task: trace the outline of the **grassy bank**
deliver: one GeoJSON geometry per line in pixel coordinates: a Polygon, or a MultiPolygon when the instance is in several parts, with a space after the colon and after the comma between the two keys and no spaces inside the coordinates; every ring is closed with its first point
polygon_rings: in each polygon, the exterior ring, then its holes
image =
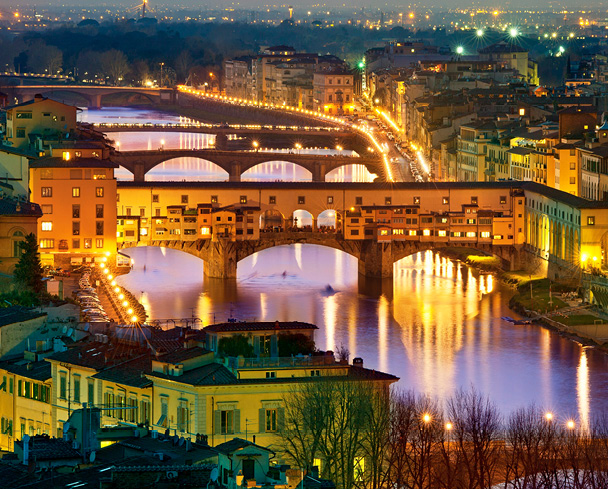
{"type": "Polygon", "coordinates": [[[559,293],[572,291],[572,289],[552,282],[545,278],[539,279],[525,280],[521,279],[516,289],[516,293],[511,299],[509,304],[511,308],[519,312],[523,312],[523,309],[532,310],[541,313],[548,312],[570,306],[555,295],[559,293]]]}

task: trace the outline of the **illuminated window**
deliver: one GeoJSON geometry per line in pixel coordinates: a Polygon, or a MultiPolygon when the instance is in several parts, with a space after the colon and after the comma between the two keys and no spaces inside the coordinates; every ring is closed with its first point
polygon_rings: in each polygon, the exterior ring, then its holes
{"type": "Polygon", "coordinates": [[[96,241],[96,248],[100,249],[103,248],[104,244],[104,242],[103,238],[97,238],[96,241]]]}
{"type": "Polygon", "coordinates": [[[424,229],[423,232],[423,236],[429,236],[431,235],[431,231],[428,229],[424,229]]]}
{"type": "Polygon", "coordinates": [[[494,235],[493,238],[495,240],[502,240],[503,238],[503,236],[501,235],[494,235]]]}
{"type": "Polygon", "coordinates": [[[519,115],[521,116],[525,116],[525,110],[524,108],[520,108],[519,111],[519,115]]]}
{"type": "Polygon", "coordinates": [[[241,195],[239,200],[241,204],[247,204],[247,196],[245,195],[241,195]]]}
{"type": "Polygon", "coordinates": [[[392,198],[390,197],[385,197],[385,205],[391,205],[392,201],[392,198]]]}
{"type": "Polygon", "coordinates": [[[417,231],[415,230],[410,230],[409,232],[409,236],[415,236],[417,235],[417,231]]]}
{"type": "Polygon", "coordinates": [[[52,222],[50,221],[43,221],[41,224],[41,230],[44,231],[52,231],[52,222]]]}
{"type": "Polygon", "coordinates": [[[438,236],[441,237],[445,237],[447,233],[446,232],[445,230],[439,230],[438,232],[438,236]]]}
{"type": "Polygon", "coordinates": [[[393,229],[392,231],[393,235],[402,235],[404,234],[404,230],[402,229],[393,229]]]}
{"type": "Polygon", "coordinates": [[[41,239],[40,242],[40,248],[43,249],[50,249],[54,248],[54,240],[52,239],[41,239]]]}
{"type": "Polygon", "coordinates": [[[476,237],[477,232],[467,232],[465,237],[472,238],[476,237]]]}
{"type": "Polygon", "coordinates": [[[91,249],[92,247],[92,239],[90,238],[85,238],[84,241],[84,248],[87,249],[91,249]]]}
{"type": "Polygon", "coordinates": [[[462,233],[457,231],[458,232],[453,232],[452,235],[454,237],[461,237],[462,235],[462,233]]]}
{"type": "Polygon", "coordinates": [[[102,179],[106,179],[107,176],[105,171],[97,170],[96,169],[93,175],[93,179],[98,180],[102,179]]]}
{"type": "Polygon", "coordinates": [[[52,197],[52,187],[41,187],[41,197],[52,197]]]}
{"type": "Polygon", "coordinates": [[[489,238],[490,236],[490,232],[488,231],[484,231],[480,233],[481,238],[489,238]]]}
{"type": "Polygon", "coordinates": [[[473,205],[477,205],[478,203],[478,197],[471,197],[471,204],[473,205]]]}
{"type": "Polygon", "coordinates": [[[420,204],[420,197],[415,196],[413,199],[413,203],[416,205],[420,204]]]}
{"type": "Polygon", "coordinates": [[[104,188],[102,187],[96,187],[96,197],[104,197],[104,188]]]}
{"type": "Polygon", "coordinates": [[[587,219],[587,225],[591,225],[589,226],[595,225],[595,217],[593,216],[588,216],[587,219]]]}
{"type": "Polygon", "coordinates": [[[386,229],[383,229],[379,230],[379,235],[383,236],[387,236],[388,234],[388,230],[386,229]]]}
{"type": "Polygon", "coordinates": [[[276,196],[269,196],[269,204],[271,205],[275,205],[276,203],[276,196]]]}
{"type": "Polygon", "coordinates": [[[80,196],[80,187],[73,187],[72,190],[72,196],[75,198],[79,198],[80,196]]]}
{"type": "Polygon", "coordinates": [[[143,236],[147,236],[148,234],[148,228],[141,228],[140,231],[140,235],[143,236]]]}
{"type": "Polygon", "coordinates": [[[212,195],[211,198],[211,203],[218,203],[218,196],[216,195],[212,195]]]}
{"type": "Polygon", "coordinates": [[[500,204],[505,204],[507,203],[507,199],[506,196],[500,196],[500,204]]]}
{"type": "Polygon", "coordinates": [[[211,231],[210,232],[210,227],[201,227],[201,234],[205,235],[209,235],[211,231]]]}
{"type": "Polygon", "coordinates": [[[443,197],[442,200],[443,205],[448,205],[449,203],[449,197],[443,197]]]}

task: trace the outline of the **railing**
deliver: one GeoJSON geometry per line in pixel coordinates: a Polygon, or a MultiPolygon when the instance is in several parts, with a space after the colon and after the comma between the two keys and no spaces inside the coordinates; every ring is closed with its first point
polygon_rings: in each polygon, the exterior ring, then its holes
{"type": "Polygon", "coordinates": [[[335,357],[331,355],[324,355],[312,356],[298,355],[291,357],[268,357],[254,358],[232,357],[226,357],[227,366],[234,369],[241,368],[254,368],[277,367],[300,367],[332,365],[336,364],[335,357]]]}
{"type": "Polygon", "coordinates": [[[344,131],[344,129],[337,127],[309,126],[288,126],[266,125],[253,125],[237,124],[233,125],[202,123],[92,123],[91,126],[96,128],[105,129],[175,129],[209,129],[262,130],[281,130],[294,131],[317,132],[329,132],[344,131]]]}

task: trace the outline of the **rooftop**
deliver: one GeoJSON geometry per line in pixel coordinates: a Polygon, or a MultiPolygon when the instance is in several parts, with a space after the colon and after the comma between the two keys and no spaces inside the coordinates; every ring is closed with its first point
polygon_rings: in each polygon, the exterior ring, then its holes
{"type": "Polygon", "coordinates": [[[274,322],[235,322],[219,323],[208,326],[204,328],[205,332],[217,332],[215,333],[224,332],[249,331],[258,331],[295,330],[315,330],[319,328],[314,324],[296,321],[282,322],[276,321],[274,322]]]}
{"type": "Polygon", "coordinates": [[[90,158],[78,158],[67,160],[67,161],[59,157],[47,157],[30,162],[30,168],[118,168],[119,165],[109,160],[90,158]]]}
{"type": "MultiPolygon", "coordinates": [[[[47,316],[47,314],[23,307],[19,306],[13,306],[0,309],[0,327],[12,324],[23,322],[42,317],[47,316]]],[[[0,214],[5,214],[2,212],[2,203],[4,200],[0,198],[0,214]]]]}
{"type": "Polygon", "coordinates": [[[0,198],[0,216],[23,216],[27,215],[39,217],[43,215],[40,207],[38,204],[30,202],[22,202],[9,198],[0,198]]]}
{"type": "Polygon", "coordinates": [[[220,444],[215,446],[214,448],[221,453],[229,455],[234,452],[250,446],[269,452],[274,453],[272,450],[249,441],[239,438],[235,438],[231,440],[220,444]]]}
{"type": "Polygon", "coordinates": [[[0,369],[30,379],[40,381],[45,381],[51,379],[51,364],[43,360],[33,362],[29,362],[22,358],[17,361],[0,361],[0,369]]]}
{"type": "MultiPolygon", "coordinates": [[[[37,435],[29,438],[29,453],[36,461],[40,461],[66,459],[80,459],[81,455],[77,450],[73,449],[71,443],[60,438],[51,438],[46,435],[37,435]]],[[[24,440],[16,440],[15,443],[22,451],[23,449],[24,440]]]]}

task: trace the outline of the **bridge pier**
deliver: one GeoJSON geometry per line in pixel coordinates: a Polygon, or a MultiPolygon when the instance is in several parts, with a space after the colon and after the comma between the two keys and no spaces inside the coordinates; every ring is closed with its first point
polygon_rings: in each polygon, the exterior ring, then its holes
{"type": "Polygon", "coordinates": [[[102,97],[101,94],[94,94],[89,97],[89,108],[98,109],[102,107],[101,100],[102,97]]]}
{"type": "Polygon", "coordinates": [[[206,253],[204,259],[204,275],[213,278],[236,278],[237,274],[237,250],[234,242],[224,239],[222,239],[216,242],[212,242],[206,253]]]}
{"type": "Polygon", "coordinates": [[[241,164],[238,162],[232,162],[230,166],[229,179],[230,182],[240,182],[241,180],[241,164]]]}
{"type": "Polygon", "coordinates": [[[134,181],[139,182],[144,182],[145,180],[145,176],[146,172],[145,165],[143,162],[137,162],[133,165],[133,169],[134,181]]]}
{"type": "Polygon", "coordinates": [[[215,138],[215,149],[218,150],[227,150],[228,148],[228,139],[227,135],[222,133],[218,133],[215,138]]]}
{"type": "Polygon", "coordinates": [[[358,266],[359,273],[367,277],[378,278],[388,278],[393,276],[393,251],[391,243],[380,243],[370,240],[364,240],[362,244],[361,254],[359,259],[358,266]]]}
{"type": "Polygon", "coordinates": [[[325,181],[326,171],[326,166],[324,162],[316,162],[315,163],[312,169],[312,181],[315,182],[323,182],[325,181]]]}

